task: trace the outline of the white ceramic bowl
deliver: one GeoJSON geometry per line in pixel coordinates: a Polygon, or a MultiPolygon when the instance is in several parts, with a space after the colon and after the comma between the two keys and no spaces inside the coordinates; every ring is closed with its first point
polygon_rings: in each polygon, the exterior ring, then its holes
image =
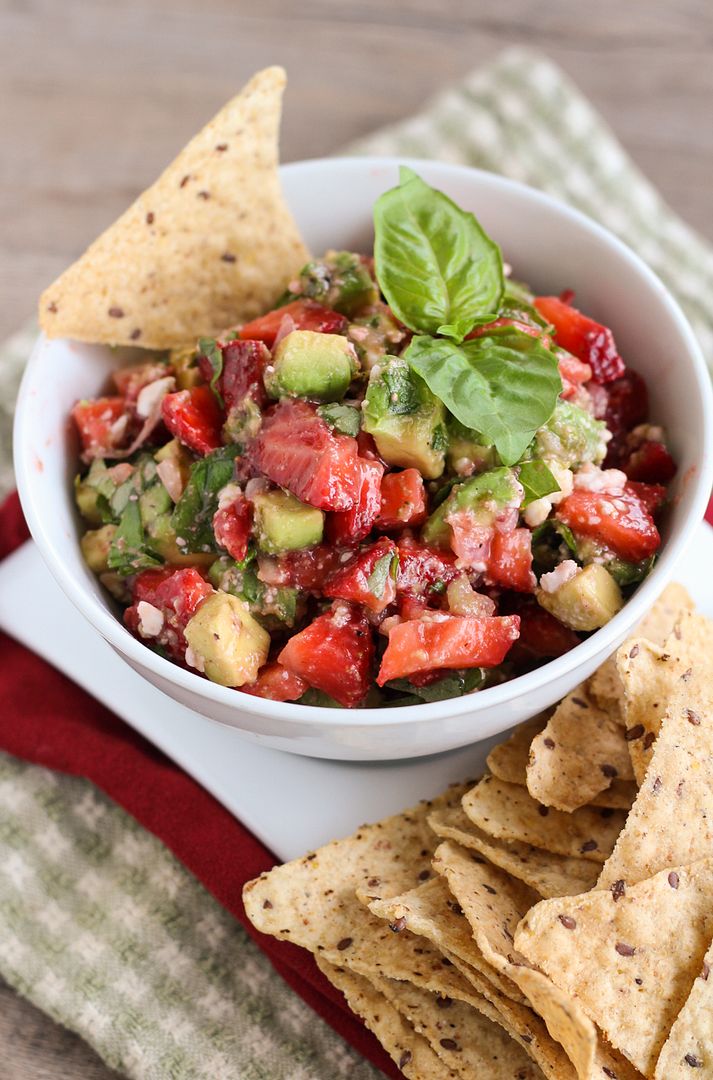
{"type": "Polygon", "coordinates": [[[318,254],[330,247],[370,249],[372,209],[376,196],[396,183],[399,163],[410,164],[429,182],[478,215],[487,231],[499,242],[516,275],[542,294],[575,288],[578,303],[588,313],[611,326],[623,356],[649,383],[652,417],[666,426],[679,468],[660,560],[650,576],[616,618],[572,651],[533,672],[471,696],[405,708],[346,711],[261,700],[212,683],[157,656],[124,628],[101,588],[81,558],[72,489],[77,449],[67,416],[76,399],[98,393],[122,355],[105,348],[39,338],[29,360],[18,402],[15,433],[15,459],[22,504],[34,537],[54,577],[79,610],[129,665],[168,695],[206,717],[229,725],[253,739],[288,752],[335,759],[370,760],[416,757],[455,748],[498,733],[555,702],[594,670],[631,630],[670,579],[695,526],[702,517],[711,486],[713,413],[709,380],[698,345],[678,305],[646,265],[613,236],[581,214],[532,189],[485,172],[434,162],[371,158],[310,160],[282,167],[284,191],[310,248],[318,254]]]}

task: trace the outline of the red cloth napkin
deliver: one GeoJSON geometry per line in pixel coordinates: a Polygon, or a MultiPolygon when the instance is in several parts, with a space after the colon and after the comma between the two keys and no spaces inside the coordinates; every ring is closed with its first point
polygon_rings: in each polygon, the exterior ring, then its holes
{"type": "MultiPolygon", "coordinates": [[[[288,984],[351,1045],[394,1080],[402,1076],[376,1040],[346,1006],[341,994],[328,983],[305,950],[258,933],[247,920],[241,898],[243,884],[273,866],[277,859],[215,799],[145,739],[45,661],[0,632],[0,653],[3,659],[0,680],[0,749],[28,761],[90,780],[157,837],[247,929],[288,984]]],[[[29,537],[16,493],[0,506],[0,558],[4,558],[29,537]]]]}

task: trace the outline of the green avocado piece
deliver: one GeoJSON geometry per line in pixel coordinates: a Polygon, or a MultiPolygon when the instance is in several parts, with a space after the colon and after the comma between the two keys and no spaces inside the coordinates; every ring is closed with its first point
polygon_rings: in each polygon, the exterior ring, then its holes
{"type": "Polygon", "coordinates": [[[478,473],[496,466],[498,462],[498,457],[494,447],[483,445],[478,433],[464,426],[453,416],[449,414],[447,422],[448,443],[447,454],[448,465],[453,471],[458,471],[458,467],[461,463],[472,462],[474,471],[478,473]]]}
{"type": "Polygon", "coordinates": [[[553,592],[538,588],[536,598],[539,604],[566,626],[577,631],[593,631],[605,625],[623,607],[624,601],[620,588],[612,576],[601,564],[591,562],[553,592]]]}
{"type": "Polygon", "coordinates": [[[348,251],[337,251],[329,250],[323,260],[310,262],[305,266],[300,275],[300,295],[315,300],[340,313],[350,316],[366,305],[375,303],[378,299],[378,291],[366,265],[359,255],[348,251]]]}
{"type": "Polygon", "coordinates": [[[239,563],[227,557],[221,557],[213,562],[208,572],[208,579],[215,588],[232,594],[245,601],[248,605],[252,615],[268,630],[276,630],[285,625],[292,627],[302,615],[304,606],[299,589],[287,586],[270,586],[260,580],[253,564],[239,563]]]}
{"type": "Polygon", "coordinates": [[[99,574],[108,570],[108,557],[112,541],[117,529],[116,524],[108,524],[97,529],[87,531],[80,540],[80,547],[87,566],[95,573],[99,574]]]}
{"type": "Polygon", "coordinates": [[[446,519],[452,513],[462,510],[468,510],[472,512],[476,524],[486,526],[492,524],[498,512],[510,507],[520,507],[523,497],[523,490],[514,471],[505,467],[499,467],[482,473],[454,486],[447,497],[429,517],[422,530],[422,537],[425,542],[434,546],[449,547],[450,527],[446,519]]]}
{"type": "Polygon", "coordinates": [[[146,529],[160,516],[173,510],[173,501],[162,483],[154,483],[138,496],[142,523],[146,529]]]}
{"type": "Polygon", "coordinates": [[[82,516],[88,524],[96,526],[118,520],[118,515],[112,507],[111,503],[120,487],[125,486],[117,483],[105,461],[97,457],[92,463],[88,472],[84,477],[77,475],[74,482],[76,504],[82,516]]]}
{"type": "Polygon", "coordinates": [[[261,551],[271,554],[278,554],[284,552],[313,546],[321,542],[324,528],[324,513],[318,509],[303,503],[292,494],[281,489],[258,494],[253,498],[254,516],[254,527],[257,544],[261,551]]]}
{"type": "Polygon", "coordinates": [[[281,340],[273,353],[272,362],[265,370],[264,378],[266,390],[272,398],[289,397],[300,397],[323,402],[334,402],[342,399],[358,369],[356,353],[351,343],[343,335],[327,334],[305,330],[294,330],[281,340]]]}
{"type": "Polygon", "coordinates": [[[407,362],[401,358],[386,356],[383,361],[372,368],[362,412],[364,430],[372,435],[382,458],[390,465],[417,468],[425,479],[436,479],[444,470],[447,441],[444,405],[429,389],[424,381],[411,370],[407,362]]]}
{"type": "Polygon", "coordinates": [[[195,661],[192,665],[203,671],[210,680],[224,686],[241,686],[255,681],[260,667],[267,661],[270,644],[270,636],[251,615],[246,603],[236,597],[223,592],[214,592],[204,600],[186,626],[184,634],[193,655],[190,662],[195,661]]]}
{"type": "Polygon", "coordinates": [[[588,462],[600,464],[606,455],[607,447],[606,435],[607,428],[605,423],[596,419],[584,409],[567,401],[559,400],[552,415],[546,424],[538,430],[531,448],[531,455],[536,458],[555,459],[566,467],[577,468],[588,462]]]}

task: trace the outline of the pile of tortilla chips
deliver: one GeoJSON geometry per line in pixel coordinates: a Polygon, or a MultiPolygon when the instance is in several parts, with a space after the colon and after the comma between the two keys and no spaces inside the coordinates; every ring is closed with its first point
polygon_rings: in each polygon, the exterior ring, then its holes
{"type": "Polygon", "coordinates": [[[408,1078],[480,1080],[630,1080],[637,1078],[713,1077],[713,847],[713,623],[695,613],[684,589],[671,585],[637,631],[603,667],[551,712],[526,722],[488,756],[489,773],[474,785],[464,785],[274,870],[245,886],[246,911],[257,928],[306,948],[408,1078]]]}

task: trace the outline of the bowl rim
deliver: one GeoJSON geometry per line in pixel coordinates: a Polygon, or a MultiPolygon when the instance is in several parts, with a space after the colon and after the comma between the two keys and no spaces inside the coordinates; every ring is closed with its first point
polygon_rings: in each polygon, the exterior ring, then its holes
{"type": "Polygon", "coordinates": [[[280,166],[280,175],[326,169],[332,172],[391,169],[403,165],[438,172],[442,178],[473,177],[486,186],[513,191],[557,213],[617,251],[655,293],[680,334],[698,386],[698,408],[702,431],[699,462],[688,483],[693,487],[689,510],[677,536],[668,541],[653,571],[614,618],[571,651],[522,676],[473,694],[410,706],[345,709],[275,701],[252,695],[236,698],[236,688],[223,687],[175,665],[135,639],[110,610],[101,607],[62,562],[34,491],[32,470],[25,450],[31,435],[26,422],[28,398],[44,335],[40,334],[29,357],[17,400],[14,430],[14,457],[21,502],[33,537],[58,584],[99,634],[133,665],[151,670],[157,677],[220,706],[249,711],[268,719],[305,724],[305,719],[316,728],[395,727],[458,716],[508,704],[571,672],[594,656],[609,655],[623,634],[637,623],[662,590],[705,511],[713,481],[713,393],[701,348],[678,302],[642,258],[606,228],[578,210],[531,186],[481,169],[434,160],[400,156],[361,156],[305,159],[280,166]]]}

